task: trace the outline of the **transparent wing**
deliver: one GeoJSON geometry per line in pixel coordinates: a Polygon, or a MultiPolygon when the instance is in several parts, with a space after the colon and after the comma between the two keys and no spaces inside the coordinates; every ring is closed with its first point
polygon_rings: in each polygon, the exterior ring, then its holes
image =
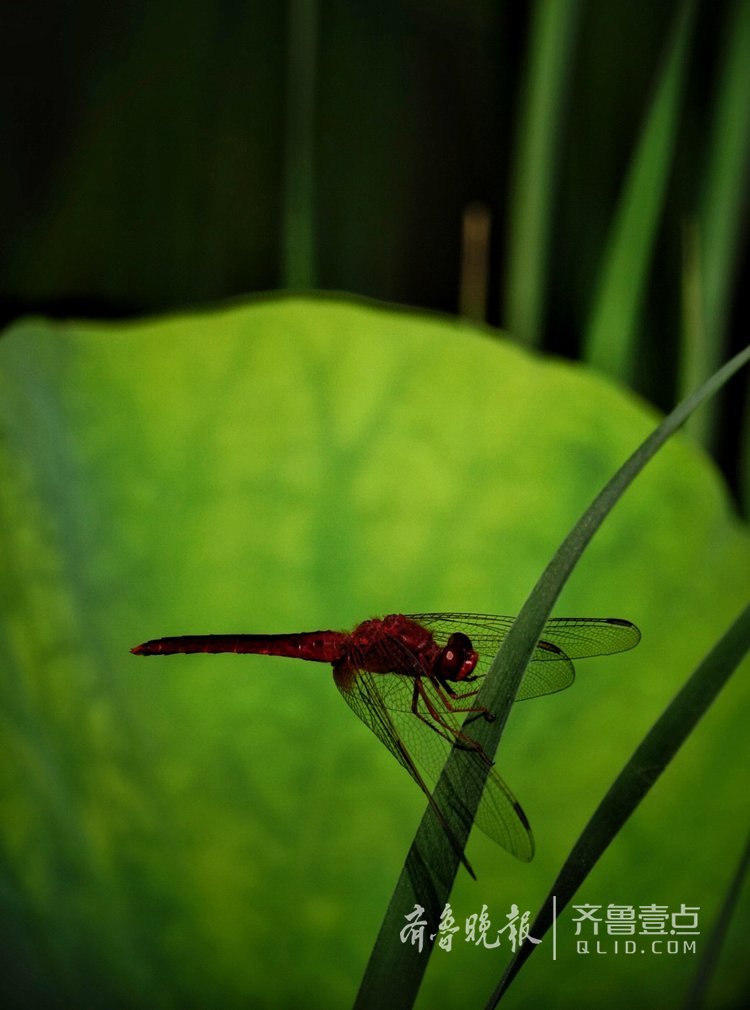
{"type": "MultiPolygon", "coordinates": [[[[631,649],[637,645],[641,638],[639,629],[629,621],[616,618],[553,618],[545,624],[542,637],[538,643],[522,680],[516,702],[557,692],[570,686],[575,681],[575,672],[571,660],[612,654],[631,649]]],[[[419,614],[408,615],[410,619],[429,628],[438,644],[444,645],[451,632],[462,631],[470,638],[479,658],[475,672],[479,679],[484,676],[515,619],[509,616],[466,614],[419,614]]]]}
{"type": "MultiPolygon", "coordinates": [[[[528,820],[511,791],[491,766],[481,750],[470,748],[471,740],[462,733],[461,724],[464,712],[447,708],[445,693],[420,669],[418,657],[410,656],[416,677],[400,673],[379,674],[360,669],[333,668],[335,682],[349,706],[415,779],[435,807],[444,827],[449,818],[436,806],[432,792],[454,740],[464,741],[465,758],[462,762],[462,781],[454,791],[457,798],[460,793],[473,797],[482,796],[475,822],[491,838],[521,860],[528,861],[533,857],[534,845],[528,820]],[[414,713],[415,677],[419,678],[422,694],[418,694],[414,713]]],[[[400,652],[393,662],[398,669],[404,669],[406,650],[402,643],[390,640],[382,648],[400,652]]],[[[471,706],[471,699],[448,699],[453,706],[471,706]]],[[[456,802],[455,813],[462,814],[456,802]]]]}

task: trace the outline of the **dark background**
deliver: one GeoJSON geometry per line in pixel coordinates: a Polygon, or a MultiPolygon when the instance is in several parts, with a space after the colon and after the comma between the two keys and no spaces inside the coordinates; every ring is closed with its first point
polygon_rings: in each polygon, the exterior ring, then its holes
{"type": "MultiPolygon", "coordinates": [[[[6,7],[0,52],[6,77],[0,104],[2,135],[0,308],[5,322],[27,312],[107,318],[139,316],[283,287],[337,290],[449,313],[458,311],[462,213],[472,201],[481,201],[491,213],[492,237],[486,320],[498,326],[508,323],[502,293],[508,253],[509,185],[525,68],[530,57],[533,4],[409,0],[405,2],[178,3],[164,0],[111,5],[31,3],[6,7]],[[308,252],[301,270],[289,266],[295,176],[301,169],[308,252]]],[[[566,92],[561,94],[541,346],[576,358],[614,211],[660,69],[671,25],[681,4],[637,2],[569,3],[576,15],[566,92]]],[[[632,384],[664,410],[675,402],[679,354],[682,229],[698,212],[711,119],[734,3],[698,3],[675,152],[633,355],[632,384]]],[[[746,342],[747,200],[743,200],[738,246],[731,266],[733,299],[715,356],[720,361],[746,342]]],[[[741,381],[724,404],[711,445],[738,491],[744,400],[741,381]]]]}

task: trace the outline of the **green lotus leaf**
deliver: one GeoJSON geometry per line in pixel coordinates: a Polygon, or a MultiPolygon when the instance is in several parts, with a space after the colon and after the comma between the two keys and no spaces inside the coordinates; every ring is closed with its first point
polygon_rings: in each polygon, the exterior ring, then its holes
{"type": "MultiPolygon", "coordinates": [[[[412,781],[340,700],[329,667],[261,656],[203,655],[142,659],[128,650],[145,639],[178,634],[350,628],[366,617],[393,612],[515,613],[559,542],[601,486],[655,424],[655,411],[588,368],[526,353],[495,332],[448,319],[337,298],[277,297],[192,314],[127,323],[21,321],[0,342],[0,494],[3,866],[8,1006],[341,1007],[351,1005],[379,923],[425,803],[412,781]]],[[[497,762],[532,822],[537,846],[535,861],[523,865],[477,832],[468,846],[478,881],[461,872],[450,902],[461,931],[450,952],[435,950],[418,1006],[481,1006],[510,954],[509,941],[491,951],[464,940],[464,921],[486,905],[494,938],[514,904],[533,913],[588,817],[645,732],[747,599],[750,542],[713,464],[688,438],[678,436],[651,463],[604,524],[564,592],[558,615],[627,617],[641,627],[643,641],[634,653],[578,663],[576,685],[561,694],[516,705],[497,762]]],[[[698,960],[693,952],[618,954],[606,926],[606,906],[699,907],[698,952],[715,918],[745,836],[747,677],[735,677],[596,868],[576,901],[602,905],[601,954],[580,952],[573,908],[558,921],[555,961],[548,937],[510,994],[513,1007],[582,1005],[654,1006],[653,992],[673,993],[676,1005],[698,960]]],[[[727,1001],[736,996],[750,912],[738,910],[718,985],[727,1001]]]]}

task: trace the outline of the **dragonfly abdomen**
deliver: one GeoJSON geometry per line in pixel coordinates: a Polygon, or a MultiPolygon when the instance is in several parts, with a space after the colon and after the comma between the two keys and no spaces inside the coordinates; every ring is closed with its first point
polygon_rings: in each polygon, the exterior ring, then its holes
{"type": "Polygon", "coordinates": [[[273,635],[238,634],[216,635],[196,635],[167,637],[149,641],[135,647],[130,651],[138,655],[165,655],[181,653],[224,653],[269,655],[332,663],[340,659],[343,651],[343,641],[348,637],[339,632],[322,631],[273,635]]]}

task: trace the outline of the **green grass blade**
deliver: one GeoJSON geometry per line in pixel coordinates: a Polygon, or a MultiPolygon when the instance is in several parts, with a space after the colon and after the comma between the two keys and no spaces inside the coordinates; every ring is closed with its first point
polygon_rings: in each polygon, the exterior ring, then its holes
{"type": "Polygon", "coordinates": [[[638,316],[642,303],[675,146],[683,85],[686,74],[696,7],[694,0],[683,0],[668,44],[665,64],[627,178],[606,251],[582,348],[582,358],[626,382],[632,379],[637,357],[636,337],[638,316]]]}
{"type": "MultiPolygon", "coordinates": [[[[610,843],[667,766],[750,648],[750,604],[704,659],[643,740],[610,789],[580,836],[553,885],[531,929],[531,935],[540,940],[553,922],[553,895],[556,899],[558,914],[572,898],[610,843]]],[[[534,949],[531,943],[519,948],[487,1005],[488,1010],[496,1005],[534,949]]]]}
{"type": "Polygon", "coordinates": [[[710,934],[684,1005],[684,1010],[699,1010],[705,1004],[705,995],[713,975],[716,970],[723,942],[730,925],[733,913],[750,866],[750,836],[748,836],[744,849],[730,883],[721,909],[713,929],[710,934]]]}
{"type": "MultiPolygon", "coordinates": [[[[678,364],[680,390],[695,388],[705,376],[702,365],[707,359],[706,341],[707,335],[703,305],[703,288],[699,226],[696,219],[692,218],[684,222],[682,230],[681,267],[681,351],[678,364]]],[[[708,410],[714,407],[707,405],[689,419],[688,426],[693,426],[698,418],[704,416],[708,410]]]]}
{"type": "MultiPolygon", "coordinates": [[[[726,353],[728,316],[736,270],[738,245],[743,239],[743,212],[747,199],[747,183],[750,166],[750,60],[746,57],[750,49],[750,6],[743,0],[737,0],[728,11],[723,42],[717,61],[720,73],[711,132],[707,142],[708,161],[705,171],[697,225],[700,325],[698,329],[699,339],[689,339],[690,329],[684,336],[681,358],[680,391],[693,388],[714,370],[726,353]]],[[[691,419],[687,428],[710,448],[717,404],[710,404],[691,419]]]]}
{"type": "Polygon", "coordinates": [[[318,12],[316,0],[290,0],[288,5],[287,92],[286,110],[283,263],[282,286],[295,290],[315,288],[317,281],[314,216],[315,99],[318,12]]]}
{"type": "Polygon", "coordinates": [[[741,439],[739,464],[740,470],[740,492],[745,516],[750,515],[750,397],[748,397],[741,422],[743,431],[741,439]]]}
{"type": "MultiPolygon", "coordinates": [[[[725,364],[713,377],[672,411],[613,476],[560,546],[525,603],[490,668],[477,701],[497,715],[493,723],[482,720],[472,723],[471,734],[493,758],[526,666],[552,608],[575,564],[612,507],[656,452],[698,406],[723,386],[750,358],[750,346],[725,364]]],[[[417,831],[382,924],[355,1003],[357,1010],[387,1006],[406,1009],[412,1006],[428,962],[427,953],[400,941],[399,934],[405,923],[404,917],[419,903],[428,922],[437,922],[448,896],[460,861],[460,854],[453,849],[429,806],[417,831]]],[[[466,752],[453,748],[434,793],[442,811],[462,811],[450,823],[460,847],[466,842],[481,795],[466,795],[462,773],[466,752]]]]}
{"type": "Polygon", "coordinates": [[[705,383],[674,409],[628,459],[605,486],[557,550],[520,612],[492,665],[478,698],[478,704],[488,708],[498,716],[493,723],[481,722],[473,724],[472,734],[482,745],[490,756],[494,755],[524,671],[556,600],[579,558],[606,516],[630,484],[659,449],[699,406],[717,392],[733,374],[750,361],[750,345],[728,362],[705,383]]]}
{"type": "Polygon", "coordinates": [[[545,280],[551,219],[550,208],[555,189],[558,139],[566,108],[567,79],[579,16],[580,2],[559,3],[554,0],[537,0],[532,18],[525,82],[521,93],[519,126],[514,149],[517,153],[514,167],[509,204],[511,214],[508,253],[508,269],[505,286],[503,327],[516,338],[530,345],[539,345],[543,320],[545,280]]]}

